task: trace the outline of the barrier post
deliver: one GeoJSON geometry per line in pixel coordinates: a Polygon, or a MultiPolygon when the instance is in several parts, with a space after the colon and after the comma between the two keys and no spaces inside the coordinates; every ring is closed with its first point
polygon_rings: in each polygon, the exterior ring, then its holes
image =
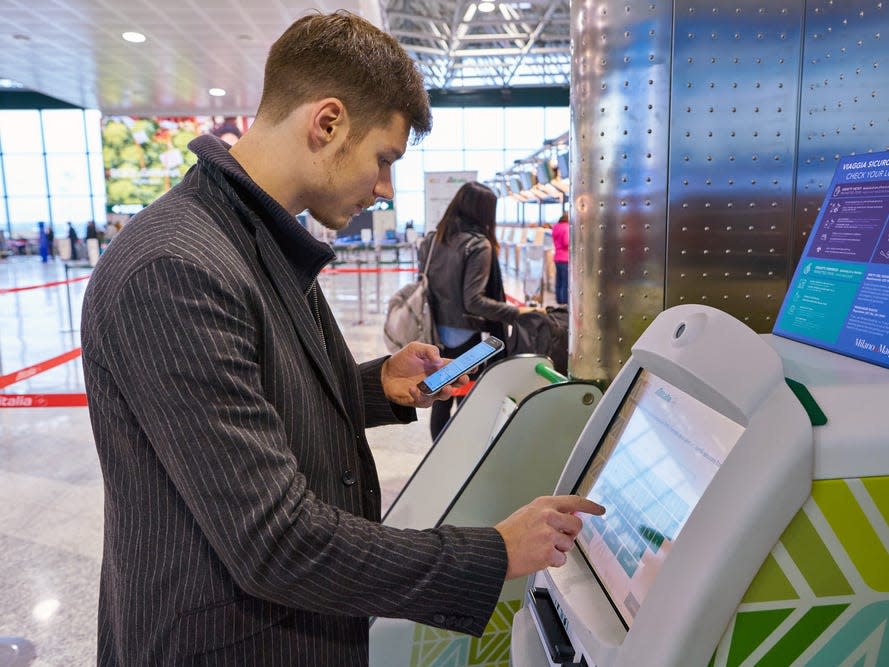
{"type": "Polygon", "coordinates": [[[376,268],[376,300],[377,308],[375,312],[379,313],[382,312],[381,293],[381,249],[377,248],[375,252],[376,268]]]}
{"type": "Polygon", "coordinates": [[[69,333],[74,331],[73,322],[73,316],[71,299],[69,277],[69,267],[67,262],[64,263],[65,279],[65,285],[66,295],[69,326],[68,330],[63,330],[63,333],[69,333]]]}
{"type": "Polygon", "coordinates": [[[358,296],[357,300],[358,306],[358,319],[356,323],[359,325],[364,324],[363,299],[362,272],[362,265],[364,264],[364,260],[359,257],[356,261],[357,271],[356,271],[358,282],[358,296]]]}

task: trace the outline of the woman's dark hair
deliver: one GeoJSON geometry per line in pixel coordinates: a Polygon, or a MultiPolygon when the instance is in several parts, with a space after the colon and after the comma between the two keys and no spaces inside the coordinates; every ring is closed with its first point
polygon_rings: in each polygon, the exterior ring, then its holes
{"type": "Polygon", "coordinates": [[[469,228],[484,235],[490,242],[495,254],[500,249],[495,233],[497,196],[492,189],[476,181],[472,181],[464,184],[456,193],[447,208],[436,230],[436,240],[446,245],[459,233],[469,228]]]}

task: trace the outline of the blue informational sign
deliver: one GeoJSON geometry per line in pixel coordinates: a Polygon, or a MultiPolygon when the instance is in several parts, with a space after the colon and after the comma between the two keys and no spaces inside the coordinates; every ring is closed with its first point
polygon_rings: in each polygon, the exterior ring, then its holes
{"type": "Polygon", "coordinates": [[[773,333],[889,368],[889,151],[841,158],[826,197],[777,318],[773,333]]]}

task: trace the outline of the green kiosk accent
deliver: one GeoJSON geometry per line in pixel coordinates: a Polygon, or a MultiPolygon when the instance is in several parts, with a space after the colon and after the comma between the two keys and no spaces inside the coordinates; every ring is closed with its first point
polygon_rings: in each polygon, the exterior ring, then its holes
{"type": "Polygon", "coordinates": [[[516,667],[551,665],[598,667],[742,667],[751,666],[873,667],[889,664],[889,152],[842,159],[772,332],[762,337],[726,313],[701,305],[682,305],[661,313],[634,345],[631,358],[604,395],[568,459],[555,492],[582,494],[607,506],[604,517],[588,517],[565,566],[538,572],[529,579],[522,609],[514,615],[510,664],[516,667]]]}
{"type": "MultiPolygon", "coordinates": [[[[602,394],[594,384],[567,380],[553,370],[551,359],[536,355],[517,355],[492,364],[481,376],[384,517],[384,525],[420,529],[443,524],[471,526],[493,525],[534,498],[552,491],[562,467],[602,394]]],[[[494,615],[481,638],[441,630],[401,619],[375,618],[370,631],[370,664],[375,667],[467,667],[471,665],[507,665],[512,617],[521,605],[525,580],[516,580],[504,586],[494,615]]]]}

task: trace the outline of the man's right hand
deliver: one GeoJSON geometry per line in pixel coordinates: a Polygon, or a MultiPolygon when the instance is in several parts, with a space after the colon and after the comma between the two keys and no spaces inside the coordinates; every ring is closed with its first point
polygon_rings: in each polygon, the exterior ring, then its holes
{"type": "Polygon", "coordinates": [[[605,508],[595,502],[573,495],[540,497],[518,510],[495,526],[505,542],[508,556],[507,580],[528,575],[547,567],[561,567],[567,560],[566,553],[573,548],[575,538],[582,528],[582,521],[575,513],[584,513],[598,515],[604,514],[605,508]]]}

